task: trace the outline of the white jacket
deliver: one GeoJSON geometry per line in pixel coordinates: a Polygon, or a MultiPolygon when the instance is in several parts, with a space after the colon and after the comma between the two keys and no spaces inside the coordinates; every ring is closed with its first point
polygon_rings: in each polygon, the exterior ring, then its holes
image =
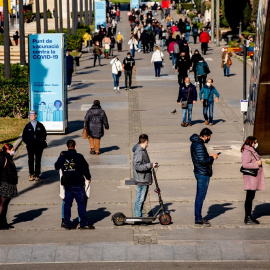
{"type": "Polygon", "coordinates": [[[135,50],[137,50],[138,41],[135,39],[130,39],[128,43],[129,46],[130,44],[130,49],[133,49],[133,43],[134,45],[135,50]]]}
{"type": "Polygon", "coordinates": [[[112,66],[112,73],[114,74],[118,74],[118,71],[122,71],[122,66],[121,62],[117,59],[115,59],[115,58],[111,60],[110,63],[112,66]]]}
{"type": "Polygon", "coordinates": [[[162,60],[162,59],[164,56],[164,55],[160,50],[156,50],[152,55],[151,62],[163,61],[162,60]]]}

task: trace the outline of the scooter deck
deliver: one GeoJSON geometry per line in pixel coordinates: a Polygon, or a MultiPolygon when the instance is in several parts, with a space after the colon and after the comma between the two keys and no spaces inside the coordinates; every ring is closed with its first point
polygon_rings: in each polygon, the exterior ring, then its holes
{"type": "Polygon", "coordinates": [[[126,217],[125,220],[125,222],[141,222],[139,221],[144,222],[148,222],[153,221],[157,218],[155,217],[126,217]]]}

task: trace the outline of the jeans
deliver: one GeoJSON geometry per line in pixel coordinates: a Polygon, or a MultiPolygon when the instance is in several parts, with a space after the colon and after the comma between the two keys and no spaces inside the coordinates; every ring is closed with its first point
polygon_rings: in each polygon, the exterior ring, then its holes
{"type": "Polygon", "coordinates": [[[200,90],[206,83],[206,79],[207,75],[199,75],[198,78],[200,90]]]}
{"type": "Polygon", "coordinates": [[[230,71],[230,67],[227,67],[227,65],[225,63],[223,67],[224,72],[224,76],[229,76],[230,71]]]}
{"type": "Polygon", "coordinates": [[[127,82],[129,78],[129,88],[131,88],[132,82],[132,70],[125,70],[125,88],[128,88],[128,82],[127,82]]]}
{"type": "Polygon", "coordinates": [[[138,44],[138,50],[141,50],[141,46],[142,42],[140,41],[138,44]]]}
{"type": "Polygon", "coordinates": [[[197,222],[201,220],[202,218],[201,212],[203,204],[204,201],[206,196],[209,184],[210,178],[209,176],[199,175],[200,174],[195,174],[195,177],[197,181],[197,189],[195,201],[195,222],[197,222]]]}
{"type": "Polygon", "coordinates": [[[172,62],[172,66],[175,66],[177,58],[175,53],[173,52],[170,53],[172,62]]]}
{"type": "Polygon", "coordinates": [[[183,115],[183,123],[191,123],[192,116],[192,112],[193,104],[188,104],[188,105],[187,109],[182,109],[183,115]],[[188,122],[187,119],[187,114],[188,116],[188,122]]]}
{"type": "Polygon", "coordinates": [[[101,65],[101,56],[100,55],[96,55],[95,53],[94,58],[94,67],[96,64],[96,60],[98,57],[99,65],[101,65]]]}
{"type": "Polygon", "coordinates": [[[120,16],[116,16],[116,21],[119,22],[120,20],[120,16]]]}
{"type": "Polygon", "coordinates": [[[133,59],[135,56],[135,48],[133,48],[132,50],[131,48],[131,54],[133,59]]]}
{"type": "Polygon", "coordinates": [[[66,185],[65,187],[64,210],[65,224],[67,228],[71,228],[71,220],[70,222],[71,214],[71,209],[74,198],[75,198],[77,205],[78,209],[78,213],[80,220],[80,227],[84,227],[89,224],[88,223],[86,213],[86,207],[87,197],[85,192],[85,188],[82,186],[70,186],[66,185]]]}
{"type": "Polygon", "coordinates": [[[118,87],[119,85],[119,76],[116,74],[112,73],[112,74],[114,81],[114,87],[118,87]]]}
{"type": "Polygon", "coordinates": [[[214,100],[208,102],[209,106],[207,107],[203,107],[203,114],[206,122],[207,120],[209,123],[213,123],[213,112],[214,104],[214,100]],[[209,119],[208,116],[208,107],[209,109],[209,119]]]}
{"type": "Polygon", "coordinates": [[[189,38],[190,34],[191,33],[187,32],[185,34],[185,39],[188,43],[189,42],[189,38]]]}
{"type": "Polygon", "coordinates": [[[160,76],[160,72],[162,64],[162,61],[155,61],[154,64],[155,70],[155,74],[156,76],[160,76]]]}
{"type": "Polygon", "coordinates": [[[166,42],[166,39],[162,39],[161,42],[162,50],[164,50],[166,42]]]}
{"type": "Polygon", "coordinates": [[[136,198],[134,206],[134,216],[137,217],[142,217],[143,215],[143,208],[144,202],[146,198],[148,191],[149,186],[147,185],[137,185],[137,189],[136,198]]]}

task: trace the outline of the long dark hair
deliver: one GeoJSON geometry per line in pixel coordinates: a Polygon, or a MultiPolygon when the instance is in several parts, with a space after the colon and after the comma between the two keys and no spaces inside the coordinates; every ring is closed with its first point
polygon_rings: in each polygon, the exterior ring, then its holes
{"type": "Polygon", "coordinates": [[[252,147],[252,145],[257,139],[257,138],[253,136],[248,136],[250,137],[247,137],[244,143],[241,148],[241,152],[243,152],[246,145],[248,145],[252,147]]]}

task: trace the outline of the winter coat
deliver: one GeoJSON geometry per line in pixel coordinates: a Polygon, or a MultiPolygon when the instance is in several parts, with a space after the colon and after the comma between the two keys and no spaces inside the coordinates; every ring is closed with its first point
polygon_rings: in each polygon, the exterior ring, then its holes
{"type": "Polygon", "coordinates": [[[175,41],[173,41],[169,43],[168,50],[169,53],[174,52],[174,47],[175,41]]]}
{"type": "Polygon", "coordinates": [[[209,86],[205,85],[201,88],[201,89],[199,93],[199,96],[200,100],[205,99],[209,100],[210,102],[214,101],[214,94],[218,99],[220,96],[220,95],[214,86],[207,87],[209,86]]]}
{"type": "Polygon", "coordinates": [[[150,161],[148,154],[146,149],[144,149],[138,144],[136,144],[133,148],[133,177],[135,181],[135,184],[140,185],[151,185],[152,183],[152,173],[151,168],[152,170],[153,165],[150,161]]]}
{"type": "Polygon", "coordinates": [[[141,40],[142,44],[147,45],[149,42],[149,35],[146,31],[145,29],[141,35],[141,40]]]}
{"type": "Polygon", "coordinates": [[[193,65],[192,68],[193,71],[196,71],[196,68],[197,64],[201,58],[201,57],[200,53],[196,54],[197,53],[194,53],[191,58],[191,64],[193,65]]]}
{"type": "Polygon", "coordinates": [[[32,146],[44,147],[44,149],[47,145],[45,147],[47,132],[46,134],[46,130],[42,123],[41,124],[38,120],[35,131],[30,121],[28,124],[27,123],[23,131],[22,139],[23,141],[27,146],[27,147],[32,146]]]}
{"type": "Polygon", "coordinates": [[[193,101],[197,101],[197,92],[196,88],[191,82],[189,86],[183,85],[182,84],[179,88],[179,93],[177,102],[179,103],[181,101],[187,101],[187,96],[188,98],[188,104],[193,104],[193,101]],[[189,90],[189,94],[188,96],[188,92],[189,90]]]}
{"type": "Polygon", "coordinates": [[[93,49],[93,53],[96,55],[101,55],[101,48],[99,46],[95,45],[93,49]]]}
{"type": "Polygon", "coordinates": [[[186,74],[187,72],[190,68],[190,58],[186,56],[180,56],[176,63],[175,68],[176,69],[178,69],[179,74],[186,74]]]}
{"type": "Polygon", "coordinates": [[[16,167],[13,161],[11,156],[7,153],[2,151],[0,151],[0,185],[1,187],[1,182],[5,182],[9,184],[16,185],[18,184],[18,179],[16,167]]]}
{"type": "Polygon", "coordinates": [[[135,51],[136,50],[137,50],[138,41],[134,38],[135,39],[131,39],[128,41],[128,45],[130,45],[130,49],[132,50],[134,46],[135,51]]]}
{"type": "Polygon", "coordinates": [[[244,185],[244,190],[264,190],[265,188],[265,181],[263,167],[259,167],[257,161],[259,161],[260,157],[253,147],[247,145],[246,144],[242,153],[242,165],[244,168],[251,169],[260,169],[258,170],[258,174],[256,177],[249,175],[243,175],[244,185]]]}
{"type": "Polygon", "coordinates": [[[114,74],[118,74],[119,71],[122,71],[122,66],[121,62],[117,59],[115,59],[115,58],[111,60],[110,63],[112,66],[112,73],[114,74]]]}
{"type": "Polygon", "coordinates": [[[152,54],[151,63],[155,62],[162,61],[162,59],[164,56],[164,54],[159,50],[157,50],[152,54]]]}
{"type": "Polygon", "coordinates": [[[55,169],[58,170],[62,170],[63,175],[65,175],[67,180],[67,184],[65,185],[78,186],[85,186],[85,177],[87,180],[91,180],[91,175],[89,170],[89,166],[82,154],[77,153],[75,149],[70,149],[67,151],[62,155],[61,154],[55,164],[55,169]],[[68,161],[71,163],[67,164],[67,162],[68,161]]]}
{"type": "Polygon", "coordinates": [[[201,33],[199,39],[200,42],[203,43],[209,43],[210,39],[210,38],[207,32],[206,33],[205,31],[201,33]]]}
{"type": "Polygon", "coordinates": [[[197,63],[196,67],[197,75],[199,76],[203,75],[207,75],[207,74],[204,69],[204,65],[205,66],[209,69],[209,68],[208,64],[204,61],[200,61],[198,62],[197,63]]]}
{"type": "Polygon", "coordinates": [[[193,134],[190,138],[190,140],[192,143],[190,148],[192,161],[194,166],[194,173],[197,174],[211,177],[212,175],[212,165],[214,161],[214,158],[208,154],[204,141],[197,134],[193,134]]]}
{"type": "Polygon", "coordinates": [[[231,65],[230,62],[231,64],[231,60],[232,54],[230,53],[228,53],[228,55],[226,63],[225,62],[226,53],[228,52],[223,52],[222,55],[221,59],[222,58],[221,68],[225,67],[224,66],[225,63],[227,68],[228,66],[228,69],[231,65]]]}
{"type": "Polygon", "coordinates": [[[104,110],[103,111],[99,105],[93,105],[87,112],[84,120],[87,128],[88,134],[90,136],[93,138],[95,138],[99,139],[104,136],[104,127],[109,130],[109,126],[106,114],[104,110]]]}
{"type": "Polygon", "coordinates": [[[69,70],[73,70],[73,57],[70,55],[69,54],[66,58],[66,69],[69,70]]]}

